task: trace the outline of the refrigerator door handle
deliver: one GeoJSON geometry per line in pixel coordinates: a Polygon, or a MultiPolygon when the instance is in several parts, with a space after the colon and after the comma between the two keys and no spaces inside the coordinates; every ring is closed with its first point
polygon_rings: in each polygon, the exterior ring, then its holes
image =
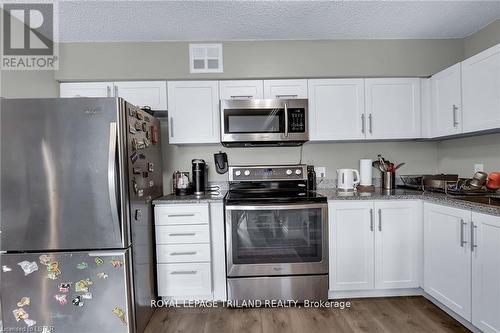
{"type": "Polygon", "coordinates": [[[123,256],[125,253],[125,251],[107,251],[102,252],[90,252],[87,254],[91,257],[114,257],[123,256]]]}
{"type": "Polygon", "coordinates": [[[109,140],[108,163],[108,183],[109,197],[111,208],[111,212],[112,218],[116,226],[120,224],[117,199],[116,176],[116,160],[117,138],[117,126],[116,122],[111,122],[109,129],[109,140]]]}

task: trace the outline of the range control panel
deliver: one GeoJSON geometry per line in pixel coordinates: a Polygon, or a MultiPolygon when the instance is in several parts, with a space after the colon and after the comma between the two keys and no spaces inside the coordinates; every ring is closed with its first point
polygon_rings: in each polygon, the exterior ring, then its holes
{"type": "Polygon", "coordinates": [[[257,181],[268,180],[272,181],[281,180],[307,180],[307,170],[306,165],[286,165],[284,166],[231,166],[229,169],[229,181],[257,181]]]}

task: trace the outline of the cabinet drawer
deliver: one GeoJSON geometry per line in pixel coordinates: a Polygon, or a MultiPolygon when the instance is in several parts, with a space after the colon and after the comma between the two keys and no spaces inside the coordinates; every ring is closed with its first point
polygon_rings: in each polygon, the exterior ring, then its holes
{"type": "Polygon", "coordinates": [[[157,262],[160,263],[203,262],[210,262],[210,244],[177,244],[175,245],[157,245],[156,249],[157,253],[157,262]]]}
{"type": "Polygon", "coordinates": [[[209,211],[208,204],[203,204],[199,205],[161,205],[155,207],[155,225],[173,225],[196,224],[208,224],[209,220],[209,211]]]}
{"type": "Polygon", "coordinates": [[[209,243],[210,236],[208,223],[207,225],[198,225],[184,226],[180,225],[172,226],[156,226],[156,244],[172,244],[195,243],[209,243]]]}
{"type": "Polygon", "coordinates": [[[166,296],[177,297],[180,299],[185,299],[191,296],[209,295],[212,291],[211,282],[211,272],[210,263],[190,263],[186,264],[157,264],[158,284],[158,290],[159,296],[166,296]]]}

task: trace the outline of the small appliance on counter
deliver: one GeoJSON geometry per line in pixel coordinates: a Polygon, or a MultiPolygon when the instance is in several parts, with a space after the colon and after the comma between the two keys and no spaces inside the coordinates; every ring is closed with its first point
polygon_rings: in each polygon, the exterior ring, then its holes
{"type": "Polygon", "coordinates": [[[338,169],[337,172],[337,188],[341,190],[347,191],[352,190],[360,183],[360,175],[358,170],[354,169],[338,169]]]}
{"type": "Polygon", "coordinates": [[[500,189],[500,172],[493,172],[489,174],[488,179],[486,186],[489,190],[496,190],[500,189]]]}
{"type": "Polygon", "coordinates": [[[173,175],[173,179],[172,186],[173,193],[178,196],[191,195],[193,194],[193,190],[192,185],[189,179],[189,172],[174,171],[173,175]]]}
{"type": "Polygon", "coordinates": [[[406,164],[404,163],[400,163],[396,165],[392,162],[385,159],[380,153],[377,160],[372,163],[372,166],[379,169],[381,172],[382,188],[386,190],[392,190],[396,188],[396,171],[400,168],[406,164]]]}
{"type": "Polygon", "coordinates": [[[494,193],[496,191],[485,186],[487,184],[485,177],[482,172],[480,173],[476,173],[472,179],[465,178],[461,178],[456,174],[417,175],[402,175],[401,178],[404,184],[399,187],[424,191],[437,192],[453,195],[482,195],[494,193]]]}
{"type": "Polygon", "coordinates": [[[192,162],[193,185],[194,196],[195,195],[199,196],[204,194],[207,186],[206,181],[207,177],[207,167],[205,161],[202,159],[193,159],[192,162]]]}
{"type": "Polygon", "coordinates": [[[214,161],[216,172],[219,174],[223,174],[227,173],[229,167],[228,164],[228,158],[226,153],[225,152],[219,151],[219,153],[214,154],[214,161]]]}
{"type": "Polygon", "coordinates": [[[373,177],[372,170],[372,160],[370,159],[360,159],[359,163],[360,177],[360,183],[357,188],[357,191],[362,192],[373,192],[375,189],[373,185],[373,181],[372,178],[373,177]]]}

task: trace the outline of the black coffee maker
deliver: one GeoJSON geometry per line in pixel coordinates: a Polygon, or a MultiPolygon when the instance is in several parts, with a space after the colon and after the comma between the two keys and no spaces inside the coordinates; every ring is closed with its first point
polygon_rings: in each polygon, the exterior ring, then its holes
{"type": "Polygon", "coordinates": [[[192,159],[192,181],[193,185],[194,195],[202,195],[205,193],[207,177],[207,167],[205,161],[202,159],[192,159]]]}

